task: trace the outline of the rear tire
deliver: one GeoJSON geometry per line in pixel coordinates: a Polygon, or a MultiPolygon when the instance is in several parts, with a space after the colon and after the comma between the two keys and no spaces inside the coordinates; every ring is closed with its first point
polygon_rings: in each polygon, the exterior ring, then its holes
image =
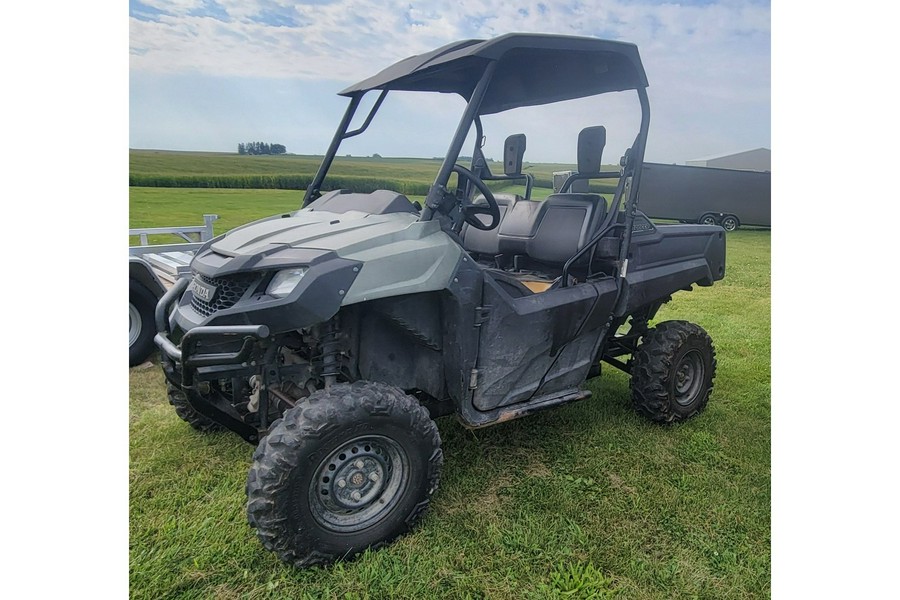
{"type": "Polygon", "coordinates": [[[133,280],[129,281],[129,322],[130,328],[129,363],[131,367],[138,365],[146,361],[154,350],[155,322],[155,308],[158,300],[148,288],[133,280]]]}
{"type": "Polygon", "coordinates": [[[686,420],[705,408],[712,390],[716,367],[715,350],[710,336],[699,326],[685,321],[666,321],[647,332],[633,357],[631,372],[632,401],[636,410],[652,421],[666,423],[686,420]]]}
{"type": "Polygon", "coordinates": [[[198,412],[190,405],[186,396],[182,390],[167,381],[167,389],[169,402],[174,408],[177,415],[197,431],[206,432],[220,431],[224,428],[219,424],[198,412]]]}
{"type": "Polygon", "coordinates": [[[368,548],[378,548],[410,530],[425,512],[438,485],[443,458],[438,431],[427,410],[400,389],[379,383],[359,381],[352,384],[339,384],[312,394],[276,421],[255,452],[246,487],[248,522],[254,527],[263,546],[291,565],[305,567],[351,557],[368,548]]]}

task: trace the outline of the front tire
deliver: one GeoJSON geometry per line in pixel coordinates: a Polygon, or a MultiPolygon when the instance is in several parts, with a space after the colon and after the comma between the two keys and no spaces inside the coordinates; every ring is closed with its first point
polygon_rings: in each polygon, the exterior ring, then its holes
{"type": "Polygon", "coordinates": [[[631,372],[632,401],[636,410],[652,421],[666,423],[686,420],[704,409],[713,388],[716,366],[715,351],[710,337],[700,326],[684,321],[666,321],[647,332],[633,357],[631,372]]]}
{"type": "Polygon", "coordinates": [[[198,412],[191,406],[184,392],[180,389],[167,381],[167,390],[169,402],[174,408],[176,413],[179,417],[193,428],[204,433],[207,432],[219,431],[224,428],[219,424],[198,412]]]}
{"type": "Polygon", "coordinates": [[[256,450],[246,485],[248,520],[264,546],[282,560],[297,567],[324,564],[356,555],[367,548],[378,548],[410,530],[423,515],[438,484],[443,458],[438,431],[427,410],[402,390],[384,384],[362,381],[351,384],[340,384],[315,392],[276,421],[256,450]]]}

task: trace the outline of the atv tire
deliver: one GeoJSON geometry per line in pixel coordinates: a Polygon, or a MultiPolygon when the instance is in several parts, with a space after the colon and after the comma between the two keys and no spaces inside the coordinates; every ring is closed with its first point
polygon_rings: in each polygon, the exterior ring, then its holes
{"type": "Polygon", "coordinates": [[[305,567],[351,557],[368,548],[377,549],[410,530],[425,512],[438,485],[443,458],[438,430],[424,407],[400,389],[379,383],[359,381],[352,384],[338,384],[312,394],[276,421],[255,452],[246,485],[248,522],[254,527],[263,546],[291,565],[305,567]]]}
{"type": "Polygon", "coordinates": [[[219,431],[224,428],[219,424],[198,412],[190,405],[184,392],[167,381],[167,389],[169,402],[174,408],[177,415],[195,429],[202,432],[208,432],[219,431]]]}
{"type": "Polygon", "coordinates": [[[158,300],[147,288],[136,281],[130,280],[129,285],[129,325],[130,333],[129,356],[129,366],[133,367],[146,361],[154,350],[155,322],[155,308],[158,300]]]}
{"type": "Polygon", "coordinates": [[[636,410],[652,421],[666,423],[686,420],[704,409],[713,388],[716,366],[715,351],[710,337],[700,326],[684,321],[665,321],[646,333],[632,359],[631,377],[632,402],[636,410]]]}

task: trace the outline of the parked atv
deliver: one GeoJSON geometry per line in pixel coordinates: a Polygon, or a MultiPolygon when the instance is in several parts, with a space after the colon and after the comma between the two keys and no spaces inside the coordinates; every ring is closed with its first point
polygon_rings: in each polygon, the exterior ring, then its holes
{"type": "Polygon", "coordinates": [[[653,421],[674,422],[693,416],[707,405],[716,365],[712,341],[701,327],[684,321],[649,324],[673,292],[711,284],[725,275],[725,237],[721,227],[701,225],[653,225],[636,207],[649,121],[647,81],[636,46],[629,43],[551,35],[511,34],[488,40],[465,40],[402,61],[341,93],[350,103],[300,210],[248,224],[204,244],[191,263],[193,278],[178,281],[157,305],[156,318],[170,400],[179,416],[198,430],[229,429],[257,446],[247,481],[248,517],[264,546],[296,567],[326,563],[383,545],[416,525],[438,486],[443,457],[435,417],[454,413],[468,428],[484,427],[591,396],[580,386],[600,373],[601,360],[631,374],[634,407],[653,421]],[[590,126],[578,138],[578,169],[557,193],[540,202],[514,194],[494,194],[485,181],[523,179],[524,135],[510,136],[504,149],[504,174],[492,174],[482,151],[482,117],[507,110],[624,90],[635,90],[642,116],[638,133],[616,170],[600,171],[606,128],[590,126]],[[456,93],[468,103],[422,209],[401,194],[382,189],[368,194],[336,190],[322,194],[323,182],[342,142],[365,131],[388,94],[403,91],[456,93]],[[612,202],[597,194],[569,192],[574,180],[617,180],[612,202]],[[377,100],[357,130],[349,127],[364,95],[377,90],[377,100]],[[469,167],[456,164],[466,138],[474,127],[476,143],[469,167]],[[451,175],[456,173],[457,189],[449,190],[451,175]]]}

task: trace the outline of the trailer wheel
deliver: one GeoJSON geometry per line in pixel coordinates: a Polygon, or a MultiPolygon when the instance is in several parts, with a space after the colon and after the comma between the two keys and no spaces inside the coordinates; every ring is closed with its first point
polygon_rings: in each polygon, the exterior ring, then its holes
{"type": "Polygon", "coordinates": [[[722,219],[721,226],[727,231],[733,231],[739,227],[739,221],[737,217],[733,215],[727,215],[722,219]]]}
{"type": "Polygon", "coordinates": [[[718,224],[718,220],[715,214],[711,213],[707,213],[702,215],[698,221],[698,223],[706,225],[714,225],[718,224]]]}
{"type": "Polygon", "coordinates": [[[156,297],[147,288],[136,281],[130,279],[129,284],[129,365],[133,366],[143,363],[151,354],[154,348],[153,340],[155,333],[154,313],[157,301],[156,297]]]}
{"type": "Polygon", "coordinates": [[[443,458],[438,431],[427,410],[399,388],[372,382],[359,381],[352,384],[338,384],[316,392],[286,412],[283,418],[275,422],[255,452],[246,485],[248,520],[264,546],[282,560],[299,568],[352,557],[367,548],[378,548],[411,529],[423,515],[438,484],[443,458]]]}
{"type": "Polygon", "coordinates": [[[712,390],[716,367],[715,351],[710,336],[698,325],[684,321],[667,321],[659,324],[645,334],[633,358],[631,373],[632,402],[637,411],[653,421],[667,423],[688,419],[705,408],[712,390]]]}

